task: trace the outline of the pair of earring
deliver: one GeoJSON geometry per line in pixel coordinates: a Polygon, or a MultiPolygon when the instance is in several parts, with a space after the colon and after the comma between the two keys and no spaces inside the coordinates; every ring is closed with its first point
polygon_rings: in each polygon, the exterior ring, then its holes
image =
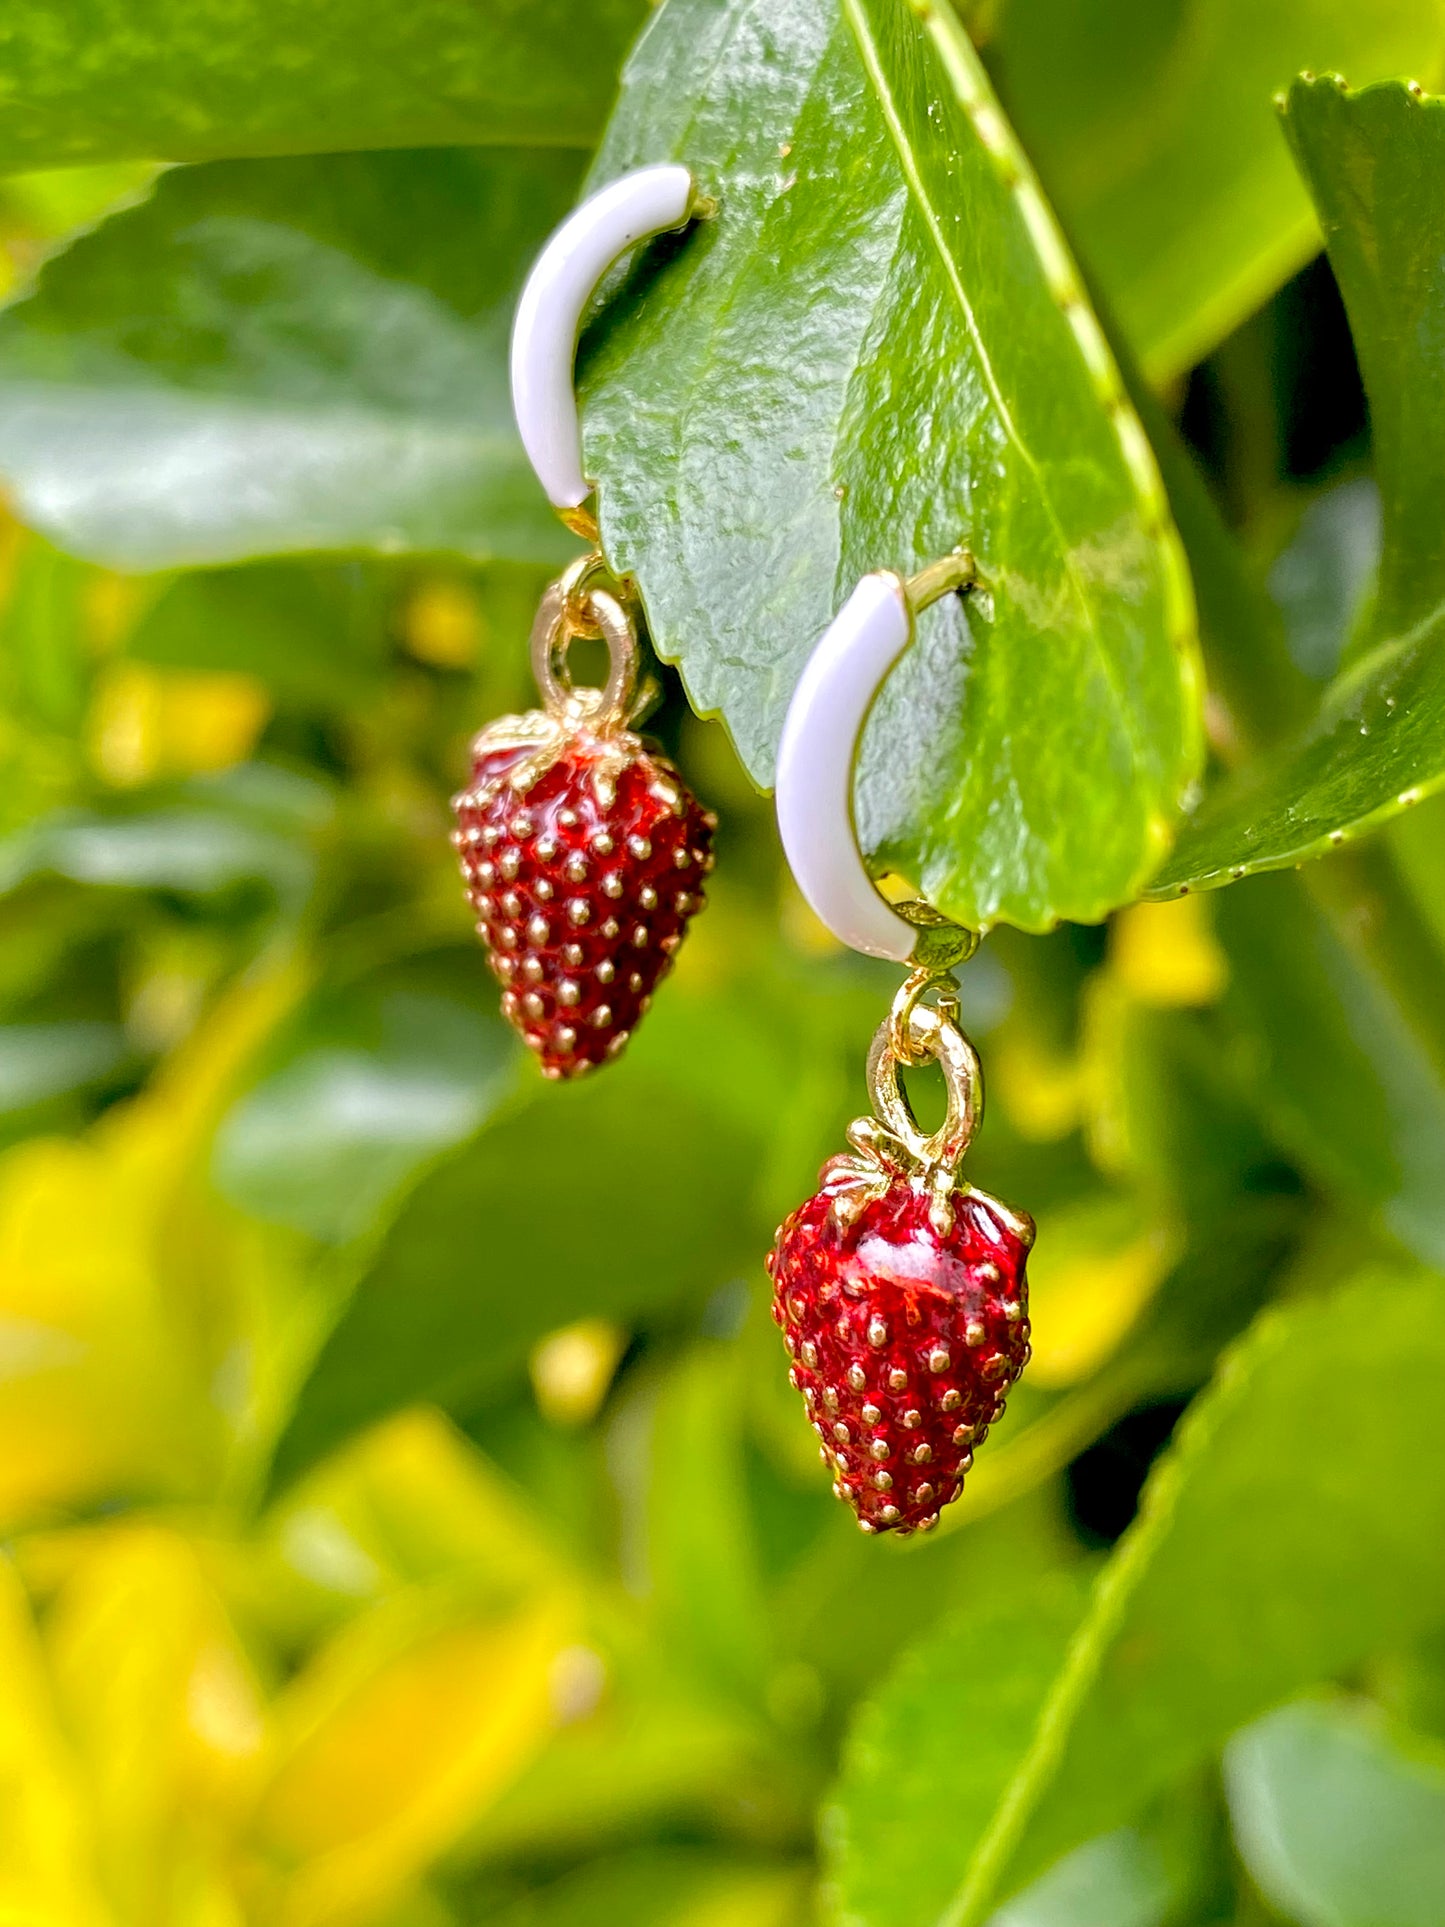
{"type": "MultiPolygon", "coordinates": [[[[876,891],[859,853],[853,815],[854,764],[862,729],[882,682],[913,639],[916,616],[944,594],[968,591],[976,574],[963,548],[906,581],[887,570],[865,577],[817,643],[793,696],[780,745],[775,801],[785,855],[811,908],[846,946],[905,965],[907,974],[871,1045],[867,1074],[874,1112],[848,1128],[851,1151],[824,1166],[819,1190],[780,1226],[768,1262],[776,1320],[834,1487],[866,1532],[929,1530],[954,1497],[1029,1354],[1026,1267],[1034,1223],[963,1180],[959,1168],[983,1111],[979,1059],[961,1027],[953,972],[979,940],[920,901],[893,906],[876,891]],[[942,1125],[920,1130],[899,1073],[931,1062],[942,1070],[948,1099],[942,1125]]],[[[639,675],[636,589],[608,569],[590,509],[573,384],[573,361],[582,312],[608,266],[647,236],[683,226],[702,209],[688,169],[664,164],[622,177],[577,209],[543,250],[520,299],[512,345],[512,397],[525,450],[561,519],[593,545],[543,595],[530,646],[543,709],[490,724],[474,741],[471,784],[455,800],[455,846],[507,1013],[552,1078],[576,1077],[621,1051],[703,902],[716,819],[696,801],[675,768],[635,732],[652,694],[639,675]],[[610,668],[603,688],[573,686],[566,653],[578,637],[605,641],[610,668]]]]}

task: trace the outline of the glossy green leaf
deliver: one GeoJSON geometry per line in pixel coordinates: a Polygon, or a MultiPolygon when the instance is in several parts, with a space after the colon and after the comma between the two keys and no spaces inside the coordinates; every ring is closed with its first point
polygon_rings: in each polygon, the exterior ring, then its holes
{"type": "Polygon", "coordinates": [[[646,11],[641,0],[589,0],[583,26],[569,0],[512,0],[479,6],[467,0],[414,0],[406,6],[377,8],[360,0],[318,6],[307,0],[240,8],[213,0],[129,0],[121,7],[100,0],[12,0],[0,22],[0,172],[127,157],[184,160],[479,142],[588,147],[600,128],[621,56],[646,11]]]}
{"type": "MultiPolygon", "coordinates": [[[[1438,1619],[1445,1590],[1445,1490],[1435,1473],[1445,1446],[1445,1410],[1437,1391],[1445,1363],[1445,1284],[1379,1272],[1326,1297],[1267,1314],[1222,1365],[1212,1389],[1196,1403],[1147,1486],[1141,1514],[1106,1566],[1057,1676],[1031,1707],[1016,1704],[998,1730],[1013,1762],[995,1760],[987,1723],[969,1724],[974,1676],[1008,1664],[1008,1642],[979,1649],[965,1628],[952,1676],[928,1681],[910,1666],[862,1718],[859,1735],[896,1733],[892,1751],[874,1762],[874,1779],[901,1778],[929,1759],[935,1776],[929,1796],[949,1824],[911,1833],[911,1870],[928,1899],[909,1921],[976,1927],[1003,1901],[1085,1842],[1116,1829],[1245,1720],[1291,1693],[1438,1619]],[[1387,1379],[1389,1398],[1352,1397],[1342,1432],[1341,1388],[1370,1386],[1387,1379]],[[974,1770],[980,1746],[993,1762],[987,1775],[974,1770]]],[[[883,1886],[868,1873],[876,1821],[847,1792],[834,1864],[863,1896],[883,1886]]],[[[887,1893],[852,1910],[859,1927],[901,1919],[887,1893]]],[[[1021,1613],[1012,1638],[1025,1647],[1035,1637],[1021,1613]]]]}
{"type": "Polygon", "coordinates": [[[0,467],[24,516],[69,550],[127,568],[156,568],[316,550],[440,550],[548,561],[567,549],[526,463],[512,425],[504,356],[513,300],[538,245],[573,197],[579,161],[570,153],[494,148],[216,164],[163,174],[146,203],[113,216],[46,266],[33,293],[0,316],[0,467]]]}
{"type": "Polygon", "coordinates": [[[1084,262],[1150,379],[1167,381],[1204,356],[1278,288],[1319,246],[1319,224],[1277,134],[1271,99],[1303,70],[1341,70],[1357,85],[1393,76],[1433,82],[1445,58],[1445,32],[1435,0],[1374,0],[1359,6],[1334,0],[1191,0],[1008,0],[989,50],[1007,105],[1084,262]]]}
{"type": "Polygon", "coordinates": [[[917,11],[891,0],[667,0],[632,59],[594,181],[669,155],[686,160],[720,211],[640,271],[590,340],[584,375],[586,448],[611,559],[638,576],[659,650],[680,666],[696,708],[720,713],[755,780],[769,783],[787,699],[820,631],[863,572],[912,569],[966,541],[978,558],[985,590],[923,617],[918,646],[893,675],[865,734],[858,792],[860,836],[877,863],[903,872],[964,922],[1044,928],[1060,917],[1092,920],[1129,896],[1162,849],[1198,758],[1197,677],[1190,592],[1152,457],[1057,232],[968,42],[946,8],[917,11]]]}
{"type": "Polygon", "coordinates": [[[1444,611],[1408,633],[1373,648],[1335,679],[1315,716],[1300,734],[1222,784],[1188,824],[1147,894],[1158,899],[1218,887],[1251,874],[1291,867],[1371,831],[1445,785],[1445,615],[1444,611]]]}
{"type": "Polygon", "coordinates": [[[1445,551],[1437,506],[1445,480],[1445,408],[1438,402],[1445,340],[1445,293],[1438,276],[1445,222],[1433,185],[1445,168],[1445,101],[1422,100],[1402,85],[1381,86],[1356,94],[1334,79],[1296,83],[1289,95],[1287,127],[1323,220],[1331,259],[1346,303],[1369,397],[1384,531],[1369,646],[1342,670],[1301,732],[1224,783],[1187,825],[1149,893],[1160,897],[1219,885],[1257,871],[1290,866],[1373,829],[1445,784],[1445,551]]]}
{"type": "Polygon", "coordinates": [[[709,1293],[755,1264],[760,1232],[736,1207],[753,1177],[754,1144],[698,1103],[619,1065],[597,1082],[533,1091],[520,1110],[500,1119],[423,1180],[407,1201],[307,1379],[275,1458],[275,1479],[283,1482],[355,1430],[401,1405],[419,1400],[473,1407],[520,1372],[537,1338],[584,1315],[623,1318],[678,1301],[704,1302],[709,1293]],[[640,1155],[639,1120],[646,1118],[646,1157],[640,1155]]]}
{"type": "Polygon", "coordinates": [[[1225,1780],[1236,1842],[1252,1878],[1275,1908],[1304,1927],[1435,1927],[1445,1916],[1445,1751],[1399,1740],[1384,1728],[1373,1708],[1337,1699],[1286,1707],[1234,1737],[1225,1753],[1225,1780]]]}
{"type": "Polygon", "coordinates": [[[1020,1597],[1006,1593],[981,1610],[972,1605],[908,1650],[877,1698],[863,1704],[850,1737],[839,1784],[823,1819],[830,1878],[842,1927],[921,1927],[945,1916],[963,1861],[957,1837],[969,1818],[989,1813],[1003,1795],[1032,1734],[1039,1707],[1064,1660],[1088,1598],[1083,1571],[1034,1582],[1020,1597]],[[908,1881],[896,1878],[900,1862],[908,1865],[908,1881]]]}
{"type": "Polygon", "coordinates": [[[295,1226],[323,1240],[341,1240],[361,1232],[384,1212],[401,1185],[422,1165],[472,1135],[509,1086],[514,1058],[511,1033],[489,1009],[417,990],[396,989],[367,997],[324,996],[278,1064],[227,1114],[216,1139],[212,1169],[218,1188],[242,1209],[261,1219],[295,1226]]]}

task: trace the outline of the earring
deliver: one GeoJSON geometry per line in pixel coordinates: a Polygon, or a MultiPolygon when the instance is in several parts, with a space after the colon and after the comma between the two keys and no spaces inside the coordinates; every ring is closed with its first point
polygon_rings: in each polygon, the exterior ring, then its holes
{"type": "Polygon", "coordinates": [[[549,499],[567,526],[594,545],[545,591],[531,637],[531,665],[544,702],[540,710],[496,720],[473,739],[470,786],[452,801],[458,825],[452,834],[477,927],[502,988],[501,1008],[553,1079],[576,1077],[619,1054],[668,970],[690,920],[702,906],[717,818],[698,803],[672,764],[634,731],[657,691],[639,678],[638,607],[632,582],[612,575],[602,553],[583,466],[573,376],[576,339],[585,306],[606,268],[641,238],[683,225],[701,210],[688,169],[661,165],[626,175],[588,200],[556,231],[532,270],[518,306],[510,355],[513,405],[523,445],[549,499]],[[609,674],[601,688],[574,686],[567,668],[568,649],[579,636],[606,644],[609,674]]]}
{"type": "Polygon", "coordinates": [[[948,922],[924,902],[892,906],[874,889],[858,849],[852,804],[855,757],[862,729],[882,681],[913,639],[916,615],[946,593],[966,591],[976,580],[972,558],[962,549],[906,581],[888,571],[866,576],[821,638],[793,695],[780,745],[775,803],[784,849],[800,889],[824,924],[849,947],[908,966],[908,973],[873,1040],[866,1069],[874,1114],[855,1121],[846,1133],[853,1151],[825,1164],[818,1191],[780,1225],[768,1264],[793,1384],[802,1394],[837,1496],[851,1505],[864,1532],[930,1530],[943,1505],[958,1497],[974,1456],[1030,1355],[1026,1274],[1034,1222],[964,1181],[959,1167],[983,1112],[980,1061],[960,1025],[953,969],[976,951],[979,935],[948,922]],[[900,1067],[939,1066],[948,1093],[944,1122],[929,1135],[921,1131],[899,1079],[900,1067]]]}

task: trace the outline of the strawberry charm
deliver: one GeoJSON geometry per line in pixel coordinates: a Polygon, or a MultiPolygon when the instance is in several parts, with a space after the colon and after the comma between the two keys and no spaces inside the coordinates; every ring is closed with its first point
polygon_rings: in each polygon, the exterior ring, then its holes
{"type": "Polygon", "coordinates": [[[943,1505],[958,1497],[974,1457],[1030,1354],[1025,1265],[1034,1223],[960,1180],[957,1169],[982,1109],[978,1059],[956,1022],[956,1003],[947,989],[932,1007],[918,998],[936,979],[923,969],[909,978],[874,1041],[868,1071],[877,1116],[856,1121],[848,1133],[855,1155],[835,1158],[823,1169],[820,1189],[781,1225],[767,1265],[774,1285],[773,1311],[791,1360],[790,1380],[801,1392],[838,1497],[850,1503],[864,1532],[931,1530],[943,1505]],[[948,1084],[948,1114],[938,1132],[923,1136],[898,1082],[898,1065],[938,1061],[948,1084]]]}
{"type": "Polygon", "coordinates": [[[478,930],[503,989],[501,1006],[552,1079],[578,1077],[620,1053],[670,966],[692,916],[702,907],[716,818],[698,804],[673,766],[630,729],[653,692],[636,690],[636,634],[620,595],[588,584],[602,569],[595,553],[572,567],[543,598],[532,640],[532,662],[546,708],[497,721],[474,738],[472,783],[452,802],[458,825],[452,834],[478,930]],[[609,678],[604,688],[574,688],[565,672],[565,650],[576,635],[600,636],[609,645],[609,678]]]}

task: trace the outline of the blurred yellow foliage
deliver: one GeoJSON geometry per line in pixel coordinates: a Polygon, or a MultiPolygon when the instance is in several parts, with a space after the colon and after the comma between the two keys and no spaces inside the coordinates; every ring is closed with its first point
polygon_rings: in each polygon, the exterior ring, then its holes
{"type": "Polygon", "coordinates": [[[1180,1241],[1172,1226],[1129,1196],[1106,1196],[1051,1212],[1041,1226],[1041,1234],[1029,1267],[1030,1315],[1032,1334],[1031,1384],[1042,1389],[1063,1389],[1092,1375],[1117,1349],[1162,1281],[1178,1253],[1180,1241]]]}
{"type": "Polygon", "coordinates": [[[141,663],[121,661],[111,666],[98,682],[93,700],[89,732],[92,760],[99,774],[118,787],[132,787],[163,777],[213,772],[231,767],[247,757],[270,716],[272,698],[259,679],[239,672],[162,670],[141,663]]]}
{"type": "Polygon", "coordinates": [[[1206,1005],[1217,1000],[1226,985],[1228,969],[1224,953],[1213,933],[1208,905],[1201,896],[1192,895],[1165,902],[1138,902],[1117,914],[1110,927],[1110,963],[1124,989],[1138,1001],[1155,1006],[1180,1007],[1206,1005]]]}
{"type": "Polygon", "coordinates": [[[627,1343],[627,1333],[610,1320],[586,1318],[551,1334],[536,1347],[531,1358],[531,1375],[536,1399],[545,1417],[560,1425],[583,1425],[595,1416],[605,1397],[627,1343]]]}
{"type": "Polygon", "coordinates": [[[1066,1136],[1079,1125],[1083,1109],[1083,1078],[1077,1058],[1052,1052],[1041,1037],[1025,1029],[1011,1026],[991,1044],[989,1068],[990,1086],[1019,1136],[1032,1143],[1050,1143],[1066,1136]]]}
{"type": "Polygon", "coordinates": [[[403,634],[408,651],[419,660],[440,668],[466,669],[475,662],[483,639],[484,619],[475,593],[459,580],[440,576],[420,582],[403,612],[403,634]]]}

